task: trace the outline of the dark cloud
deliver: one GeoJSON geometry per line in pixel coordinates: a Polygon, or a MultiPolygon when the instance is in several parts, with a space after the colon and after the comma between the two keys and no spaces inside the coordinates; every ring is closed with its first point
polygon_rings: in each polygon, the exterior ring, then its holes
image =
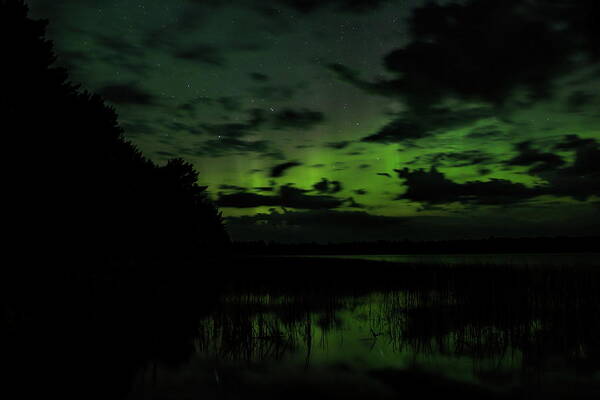
{"type": "MultiPolygon", "coordinates": [[[[600,144],[594,139],[585,139],[575,135],[566,135],[554,148],[560,151],[570,151],[574,153],[574,160],[569,166],[560,155],[538,150],[528,141],[515,145],[519,154],[503,163],[507,165],[530,166],[528,173],[543,180],[540,184],[532,187],[502,179],[491,179],[487,181],[473,181],[458,183],[451,181],[434,167],[428,170],[421,169],[415,170],[404,169],[395,170],[400,178],[404,179],[407,191],[398,198],[434,205],[457,202],[465,204],[493,205],[514,204],[543,195],[567,197],[582,201],[586,200],[593,196],[600,196],[600,157],[600,144]]],[[[482,170],[481,175],[486,174],[490,171],[482,170]]]]}
{"type": "Polygon", "coordinates": [[[562,157],[556,154],[548,152],[543,152],[532,147],[532,141],[524,141],[515,145],[515,149],[519,152],[516,156],[505,162],[506,165],[517,166],[528,166],[531,174],[539,173],[540,172],[551,169],[556,169],[566,163],[562,158],[562,157]]]}
{"type": "Polygon", "coordinates": [[[269,78],[266,74],[255,72],[253,72],[248,75],[252,78],[250,79],[260,82],[264,82],[269,80],[269,78]]]}
{"type": "Polygon", "coordinates": [[[276,189],[273,187],[255,187],[252,189],[261,192],[272,192],[276,189]]]}
{"type": "Polygon", "coordinates": [[[278,150],[274,150],[269,152],[268,152],[261,155],[262,158],[268,158],[276,160],[285,160],[286,158],[285,154],[282,151],[278,150]]]}
{"type": "Polygon", "coordinates": [[[557,150],[569,150],[588,149],[592,149],[597,148],[598,144],[596,139],[590,138],[582,138],[577,135],[570,134],[563,136],[561,141],[553,147],[557,150]]]}
{"type": "Polygon", "coordinates": [[[441,5],[432,2],[414,10],[409,22],[410,44],[391,52],[384,58],[384,65],[395,78],[373,82],[365,81],[355,72],[341,65],[329,66],[341,79],[370,92],[404,99],[412,111],[419,114],[449,98],[458,98],[470,101],[482,101],[502,107],[517,89],[527,94],[529,102],[547,98],[553,94],[553,80],[571,71],[575,64],[574,58],[595,60],[600,57],[600,47],[597,21],[600,17],[600,8],[597,2],[590,0],[573,2],[537,0],[526,2],[515,0],[474,0],[461,3],[453,2],[441,5]]]}
{"type": "Polygon", "coordinates": [[[208,140],[202,143],[197,150],[189,152],[193,155],[200,156],[219,157],[229,155],[240,155],[250,153],[271,154],[272,150],[270,142],[266,140],[247,141],[232,137],[223,137],[216,139],[208,140]]]}
{"type": "Polygon", "coordinates": [[[301,163],[293,161],[289,162],[287,162],[279,164],[271,168],[269,176],[272,177],[279,177],[283,176],[286,171],[291,168],[302,165],[301,163]]]}
{"type": "Polygon", "coordinates": [[[219,207],[248,208],[253,208],[263,206],[278,206],[280,202],[279,196],[267,196],[259,194],[247,192],[237,192],[239,193],[227,194],[219,193],[216,203],[219,207]]]}
{"type": "Polygon", "coordinates": [[[222,184],[217,187],[220,189],[225,190],[244,191],[246,190],[246,188],[234,185],[224,184],[222,184]]]}
{"type": "Polygon", "coordinates": [[[334,142],[329,142],[325,144],[325,148],[326,147],[334,149],[343,149],[349,146],[352,142],[353,141],[338,141],[334,142]]]}
{"type": "Polygon", "coordinates": [[[64,50],[58,55],[57,64],[67,69],[71,73],[76,72],[84,65],[89,65],[94,59],[92,55],[88,52],[80,51],[68,51],[64,50]]]}
{"type": "Polygon", "coordinates": [[[357,167],[360,169],[366,169],[371,167],[371,165],[369,164],[361,164],[357,167]]]}
{"type": "Polygon", "coordinates": [[[385,173],[379,172],[380,173],[376,173],[376,175],[383,176],[389,178],[391,178],[391,175],[389,173],[385,173]]]}
{"type": "Polygon", "coordinates": [[[353,192],[358,195],[364,195],[368,193],[365,189],[356,189],[358,190],[354,190],[353,192]]]}
{"type": "Polygon", "coordinates": [[[392,143],[424,138],[446,130],[456,129],[473,123],[481,119],[491,117],[493,114],[489,108],[479,107],[460,110],[455,110],[445,107],[436,107],[428,110],[427,114],[415,114],[407,112],[386,125],[377,132],[361,139],[364,142],[392,143]]]}
{"type": "Polygon", "coordinates": [[[276,102],[287,101],[292,99],[297,95],[298,89],[294,87],[286,86],[279,86],[271,85],[269,86],[262,86],[250,89],[250,93],[257,98],[262,99],[268,101],[276,102]]]}
{"type": "MultiPolygon", "coordinates": [[[[204,96],[200,96],[177,106],[177,110],[185,113],[191,116],[196,116],[196,113],[200,107],[219,107],[228,112],[228,113],[241,112],[243,109],[242,99],[230,96],[225,96],[214,98],[204,96]]],[[[255,109],[250,111],[253,113],[262,112],[255,109]]]]}
{"type": "Polygon", "coordinates": [[[330,181],[326,178],[322,178],[321,181],[318,182],[313,185],[313,188],[317,191],[321,193],[328,193],[332,194],[340,192],[342,190],[342,186],[341,182],[337,181],[330,181]]]}
{"type": "Polygon", "coordinates": [[[488,125],[473,129],[470,133],[466,135],[467,138],[472,139],[476,139],[495,140],[500,139],[506,136],[505,133],[496,126],[492,125],[488,125]]]}
{"type": "Polygon", "coordinates": [[[587,106],[591,104],[596,98],[595,94],[579,90],[572,93],[568,96],[567,101],[567,110],[570,112],[579,112],[587,106]]]}
{"type": "Polygon", "coordinates": [[[135,119],[137,120],[124,120],[120,122],[120,126],[124,129],[124,134],[128,137],[142,135],[154,135],[156,132],[156,128],[148,123],[144,120],[135,119]]]}
{"type": "Polygon", "coordinates": [[[600,145],[596,139],[587,138],[582,138],[576,135],[566,135],[561,142],[556,145],[555,149],[562,151],[570,151],[574,153],[574,160],[572,164],[561,168],[551,169],[550,168],[537,172],[537,175],[547,181],[551,194],[562,196],[569,196],[578,200],[585,200],[592,196],[600,196],[600,158],[600,145]]]}
{"type": "Polygon", "coordinates": [[[214,66],[223,67],[225,64],[225,59],[221,49],[215,46],[207,44],[198,44],[193,47],[183,50],[178,50],[173,53],[173,56],[180,59],[196,62],[214,66]]]}
{"type": "Polygon", "coordinates": [[[455,152],[444,152],[432,153],[421,156],[419,156],[412,161],[407,163],[407,165],[424,163],[425,164],[436,167],[462,167],[483,164],[488,164],[494,161],[494,157],[486,152],[478,150],[465,150],[467,151],[455,152]]]}
{"type": "Polygon", "coordinates": [[[303,109],[295,110],[290,108],[286,108],[274,114],[273,123],[273,127],[276,129],[309,129],[324,121],[324,116],[322,112],[310,110],[311,109],[303,109]]]}
{"type": "Polygon", "coordinates": [[[114,36],[105,34],[97,33],[93,34],[94,39],[100,46],[113,52],[117,54],[122,54],[139,56],[143,56],[144,53],[141,47],[128,41],[127,42],[127,37],[121,36],[114,36]]]}
{"type": "MultiPolygon", "coordinates": [[[[247,122],[218,124],[201,124],[200,126],[208,133],[219,138],[241,138],[250,134],[265,123],[265,112],[259,109],[253,109],[249,111],[249,116],[247,122]]],[[[219,100],[223,101],[224,97],[219,100]]]]}
{"type": "Polygon", "coordinates": [[[227,96],[223,97],[221,97],[216,99],[217,103],[218,103],[222,106],[224,110],[230,112],[241,111],[243,107],[242,108],[242,103],[240,99],[235,97],[227,96]]]}
{"type": "Polygon", "coordinates": [[[407,189],[405,193],[399,196],[398,199],[406,199],[412,201],[429,204],[446,204],[456,202],[468,204],[499,205],[515,203],[545,194],[541,188],[537,187],[530,188],[523,184],[501,179],[492,179],[488,181],[471,181],[463,183],[456,183],[446,178],[444,174],[433,167],[429,170],[420,169],[416,170],[403,169],[395,170],[400,178],[404,179],[404,183],[407,189]]]}
{"type": "Polygon", "coordinates": [[[166,151],[156,151],[155,154],[161,157],[166,158],[175,158],[178,156],[175,153],[166,151]]]}
{"type": "MultiPolygon", "coordinates": [[[[389,0],[279,0],[279,4],[289,7],[303,14],[310,14],[321,8],[328,7],[333,7],[335,11],[338,11],[350,13],[362,13],[372,11],[388,1],[389,0]]],[[[263,15],[274,17],[278,16],[280,12],[274,4],[269,4],[268,7],[263,6],[259,8],[263,15]]]]}
{"type": "Polygon", "coordinates": [[[110,34],[106,34],[84,30],[79,30],[76,34],[80,37],[88,36],[91,40],[95,42],[97,47],[93,51],[88,54],[88,60],[78,59],[75,67],[89,66],[91,61],[99,61],[109,65],[117,71],[124,70],[131,72],[137,77],[147,75],[151,69],[146,59],[147,54],[145,48],[131,41],[130,37],[122,36],[117,36],[110,34]]]}
{"type": "Polygon", "coordinates": [[[206,132],[201,126],[197,126],[175,120],[163,121],[162,125],[169,131],[175,133],[185,133],[193,135],[200,135],[206,133],[206,132]]]}
{"type": "Polygon", "coordinates": [[[342,199],[327,195],[314,195],[308,194],[311,190],[300,189],[288,184],[279,187],[278,193],[274,195],[264,195],[241,191],[235,193],[227,194],[219,193],[216,203],[221,207],[248,208],[253,208],[262,206],[273,207],[280,207],[302,209],[331,209],[344,206],[351,207],[361,207],[352,198],[342,199]]]}
{"type": "Polygon", "coordinates": [[[120,105],[153,105],[157,102],[155,96],[135,84],[124,84],[116,83],[114,84],[110,84],[100,88],[96,92],[109,102],[120,105]]]}
{"type": "MultiPolygon", "coordinates": [[[[323,121],[323,114],[319,112],[305,109],[296,110],[288,108],[276,113],[254,108],[248,111],[248,120],[244,122],[220,123],[205,123],[200,125],[206,132],[214,136],[241,138],[252,133],[259,128],[267,126],[274,129],[308,129],[323,121]]],[[[241,103],[236,99],[228,97],[222,97],[217,99],[209,99],[205,98],[201,100],[197,99],[178,107],[181,111],[183,106],[187,111],[191,109],[201,102],[208,104],[218,104],[225,108],[228,112],[241,111],[241,103]]]]}

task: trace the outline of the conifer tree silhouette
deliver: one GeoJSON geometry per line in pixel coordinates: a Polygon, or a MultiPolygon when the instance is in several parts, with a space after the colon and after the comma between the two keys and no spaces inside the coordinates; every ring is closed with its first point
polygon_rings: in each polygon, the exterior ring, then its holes
{"type": "Polygon", "coordinates": [[[6,155],[3,169],[7,217],[4,227],[11,237],[11,247],[23,257],[53,257],[64,260],[147,259],[195,258],[229,243],[221,215],[206,194],[206,188],[197,184],[198,174],[191,165],[180,159],[172,160],[160,167],[148,159],[131,143],[125,139],[114,109],[106,105],[100,96],[84,91],[69,81],[67,70],[54,65],[56,58],[51,41],[45,39],[46,21],[34,21],[28,17],[28,8],[22,0],[0,0],[0,48],[2,52],[0,96],[0,120],[6,155]]]}

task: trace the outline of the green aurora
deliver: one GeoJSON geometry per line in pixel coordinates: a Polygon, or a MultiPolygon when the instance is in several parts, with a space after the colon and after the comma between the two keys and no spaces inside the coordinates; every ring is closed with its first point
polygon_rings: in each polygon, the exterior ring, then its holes
{"type": "Polygon", "coordinates": [[[116,109],[126,136],[153,160],[162,163],[176,156],[192,162],[225,216],[234,240],[331,241],[505,236],[591,235],[600,233],[600,69],[598,30],[584,18],[600,14],[596,2],[492,1],[441,2],[426,7],[426,1],[281,1],[107,0],[103,1],[29,0],[33,18],[49,18],[49,36],[55,43],[59,63],[69,68],[72,80],[105,97],[116,109]]]}

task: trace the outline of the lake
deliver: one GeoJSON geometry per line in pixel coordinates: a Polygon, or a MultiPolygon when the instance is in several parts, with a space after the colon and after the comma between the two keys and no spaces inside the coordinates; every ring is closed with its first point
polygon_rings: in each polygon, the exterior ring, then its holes
{"type": "Polygon", "coordinates": [[[600,266],[600,253],[564,253],[524,254],[506,254],[424,254],[358,255],[313,255],[293,256],[296,257],[305,257],[324,258],[380,261],[393,263],[412,264],[442,264],[457,265],[461,264],[474,265],[497,265],[502,266],[506,265],[561,266],[600,266]]]}
{"type": "MultiPolygon", "coordinates": [[[[394,277],[406,288],[364,291],[349,296],[346,291],[302,289],[287,293],[283,283],[278,283],[277,290],[268,288],[237,290],[221,297],[217,308],[199,323],[189,359],[183,364],[173,365],[157,362],[148,365],[136,377],[130,398],[277,399],[323,398],[364,399],[392,399],[418,395],[428,398],[453,394],[464,398],[600,398],[600,296],[597,268],[574,273],[565,270],[484,268],[475,272],[471,267],[446,276],[442,268],[424,274],[418,271],[394,277]]],[[[430,264],[435,260],[447,265],[510,263],[535,266],[552,265],[588,265],[593,255],[468,255],[434,256],[316,256],[314,262],[324,265],[334,258],[344,266],[345,259],[430,264]]],[[[285,269],[286,260],[276,261],[285,269]]],[[[303,261],[296,259],[294,268],[303,261]]]]}

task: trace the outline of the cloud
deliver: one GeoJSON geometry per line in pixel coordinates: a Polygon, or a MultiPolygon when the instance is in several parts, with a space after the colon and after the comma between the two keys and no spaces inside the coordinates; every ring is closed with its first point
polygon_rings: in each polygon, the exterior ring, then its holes
{"type": "Polygon", "coordinates": [[[279,164],[271,168],[269,176],[272,177],[279,177],[283,176],[286,171],[291,168],[302,165],[301,163],[293,161],[289,162],[287,162],[279,164]]]}
{"type": "MultiPolygon", "coordinates": [[[[310,14],[322,8],[331,7],[336,11],[358,14],[373,11],[389,0],[280,0],[280,4],[287,6],[303,14],[310,14]]],[[[261,12],[265,15],[275,16],[279,14],[273,7],[261,7],[261,12]]]]}
{"type": "Polygon", "coordinates": [[[325,144],[325,147],[335,149],[343,149],[349,146],[352,142],[353,141],[345,141],[329,142],[325,144]]]}
{"type": "Polygon", "coordinates": [[[225,64],[225,59],[220,48],[207,44],[196,44],[194,47],[182,50],[178,50],[173,53],[173,56],[180,59],[201,63],[213,66],[223,67],[225,64]]]}
{"type": "Polygon", "coordinates": [[[581,111],[587,106],[591,104],[595,101],[597,96],[595,94],[587,92],[580,90],[575,91],[569,95],[566,102],[568,112],[576,113],[581,111]]]}
{"type": "Polygon", "coordinates": [[[234,185],[224,184],[222,184],[218,186],[219,189],[226,190],[242,191],[247,190],[243,187],[242,187],[234,185]]]}
{"type": "Polygon", "coordinates": [[[370,82],[363,79],[354,71],[340,64],[327,66],[341,79],[368,92],[403,99],[412,112],[419,114],[442,104],[448,99],[457,99],[469,102],[483,102],[501,108],[519,91],[525,95],[527,102],[546,100],[554,94],[554,81],[577,68],[597,61],[600,57],[600,36],[597,21],[600,17],[600,8],[597,2],[590,0],[567,2],[500,0],[473,0],[461,3],[451,1],[443,5],[431,2],[414,10],[409,20],[409,33],[411,40],[408,44],[387,54],[383,61],[392,78],[370,82]]]}
{"type": "Polygon", "coordinates": [[[144,53],[142,48],[139,46],[126,41],[126,38],[122,36],[114,36],[98,33],[93,33],[94,39],[100,46],[109,50],[117,54],[123,54],[139,56],[143,56],[144,53]]]}
{"type": "Polygon", "coordinates": [[[176,133],[180,133],[182,132],[193,135],[201,135],[207,132],[200,126],[196,126],[185,123],[178,121],[174,121],[168,120],[163,122],[163,126],[171,132],[176,133]]]}
{"type": "Polygon", "coordinates": [[[322,178],[321,181],[318,182],[313,185],[313,188],[317,191],[321,193],[330,193],[332,194],[340,192],[342,190],[342,186],[341,182],[337,181],[330,181],[326,178],[322,178]]]}
{"type": "Polygon", "coordinates": [[[427,154],[416,157],[413,161],[405,163],[409,165],[424,163],[431,166],[438,167],[462,167],[483,164],[488,164],[494,162],[494,157],[486,152],[478,150],[466,150],[459,152],[440,152],[427,154]]]}
{"type": "Polygon", "coordinates": [[[280,186],[276,195],[265,195],[242,191],[227,194],[219,193],[216,203],[220,207],[248,208],[252,208],[264,206],[271,207],[280,207],[300,209],[331,209],[344,206],[349,207],[362,207],[351,198],[343,199],[328,195],[315,195],[307,194],[311,191],[294,187],[289,184],[280,186]]]}
{"type": "Polygon", "coordinates": [[[265,74],[256,72],[251,72],[253,73],[249,73],[249,75],[252,80],[260,82],[264,82],[269,80],[269,76],[265,74]]]}
{"type": "MultiPolygon", "coordinates": [[[[195,117],[199,107],[219,107],[230,113],[243,111],[242,99],[230,96],[225,96],[213,98],[201,96],[190,100],[177,106],[177,110],[187,114],[190,116],[195,117]]],[[[249,112],[253,113],[262,112],[255,109],[253,109],[249,112]]]]}
{"type": "MultiPolygon", "coordinates": [[[[249,118],[247,122],[241,123],[212,124],[206,123],[200,125],[206,132],[214,136],[229,138],[242,138],[252,133],[256,129],[262,126],[265,122],[265,114],[263,110],[257,109],[253,109],[249,111],[249,118]]],[[[222,98],[218,101],[223,102],[222,98]]]]}
{"type": "Polygon", "coordinates": [[[485,125],[487,126],[482,126],[474,129],[466,135],[466,138],[478,140],[483,139],[487,141],[501,139],[506,136],[505,132],[504,132],[494,125],[485,125]]]}
{"type": "Polygon", "coordinates": [[[435,107],[427,110],[427,113],[416,114],[409,112],[404,113],[400,116],[384,126],[377,132],[361,139],[364,142],[390,143],[411,140],[421,139],[438,133],[467,126],[479,120],[493,116],[492,109],[485,107],[479,107],[455,110],[448,107],[435,107]]]}
{"type": "Polygon", "coordinates": [[[324,121],[324,116],[322,112],[306,109],[295,110],[290,108],[285,108],[282,110],[277,112],[274,116],[272,122],[274,129],[309,129],[324,121]]]}
{"type": "Polygon", "coordinates": [[[404,179],[404,183],[407,189],[404,194],[399,195],[397,199],[406,199],[412,201],[429,204],[446,204],[456,202],[467,204],[496,205],[516,203],[545,194],[547,192],[539,187],[532,187],[502,179],[491,179],[487,181],[471,181],[463,183],[457,183],[447,179],[443,173],[433,167],[428,170],[421,169],[411,170],[407,168],[395,170],[400,178],[404,179]]]}
{"type": "Polygon", "coordinates": [[[537,175],[547,181],[551,194],[559,196],[569,196],[578,200],[586,200],[592,196],[600,196],[600,158],[600,145],[596,139],[586,138],[582,138],[576,135],[565,135],[562,141],[555,146],[555,149],[562,151],[570,151],[574,153],[574,160],[571,165],[554,169],[548,168],[541,171],[536,171],[537,175]]]}
{"type": "Polygon", "coordinates": [[[278,102],[287,101],[293,99],[297,93],[298,89],[294,87],[286,86],[280,86],[270,85],[268,86],[262,86],[250,89],[250,93],[255,97],[265,100],[274,102],[278,102]]]}
{"type": "Polygon", "coordinates": [[[551,169],[555,169],[565,164],[565,162],[562,157],[556,154],[547,152],[543,152],[533,148],[531,141],[524,141],[514,145],[519,154],[504,163],[507,165],[516,166],[530,166],[529,173],[534,174],[551,169]]]}
{"type": "Polygon", "coordinates": [[[121,105],[127,104],[128,105],[153,105],[157,102],[155,96],[134,84],[132,83],[129,84],[116,83],[110,84],[100,88],[96,92],[109,102],[121,105]]]}
{"type": "Polygon", "coordinates": [[[200,156],[219,157],[229,155],[240,155],[249,153],[270,154],[279,154],[272,151],[271,144],[269,141],[265,140],[246,141],[233,137],[223,137],[221,138],[208,140],[202,143],[199,148],[194,151],[191,151],[190,154],[200,156]]]}
{"type": "Polygon", "coordinates": [[[156,132],[156,128],[152,126],[144,120],[138,119],[130,120],[126,120],[122,119],[120,123],[121,128],[123,128],[124,132],[127,137],[142,135],[154,135],[156,132]]]}
{"type": "MultiPolygon", "coordinates": [[[[295,110],[288,108],[276,113],[268,112],[261,109],[254,108],[247,111],[249,119],[245,122],[223,123],[205,123],[200,125],[208,134],[219,137],[241,138],[254,132],[260,128],[265,127],[276,129],[308,129],[323,121],[323,114],[318,112],[305,109],[295,110]]],[[[221,105],[228,111],[232,112],[241,110],[241,104],[235,99],[228,97],[220,97],[222,98],[212,99],[194,100],[179,107],[180,111],[183,106],[186,110],[190,110],[201,101],[208,104],[212,103],[221,105]]]]}
{"type": "Polygon", "coordinates": [[[379,172],[377,173],[376,174],[376,175],[383,176],[389,178],[391,178],[391,175],[389,173],[385,173],[379,172]]]}
{"type": "MultiPolygon", "coordinates": [[[[543,182],[533,187],[503,179],[492,179],[485,181],[470,181],[463,183],[457,183],[449,179],[435,168],[411,170],[407,168],[395,170],[404,181],[406,192],[397,198],[433,205],[447,204],[456,202],[466,204],[493,205],[514,204],[545,195],[561,197],[569,197],[583,202],[594,196],[600,196],[600,157],[600,144],[594,139],[585,139],[575,135],[565,135],[561,141],[553,147],[557,150],[574,152],[574,161],[569,166],[560,155],[535,149],[530,141],[521,142],[516,145],[517,155],[502,163],[511,166],[528,166],[530,175],[540,178],[543,182]]],[[[481,170],[482,176],[490,171],[481,170]]]]}

